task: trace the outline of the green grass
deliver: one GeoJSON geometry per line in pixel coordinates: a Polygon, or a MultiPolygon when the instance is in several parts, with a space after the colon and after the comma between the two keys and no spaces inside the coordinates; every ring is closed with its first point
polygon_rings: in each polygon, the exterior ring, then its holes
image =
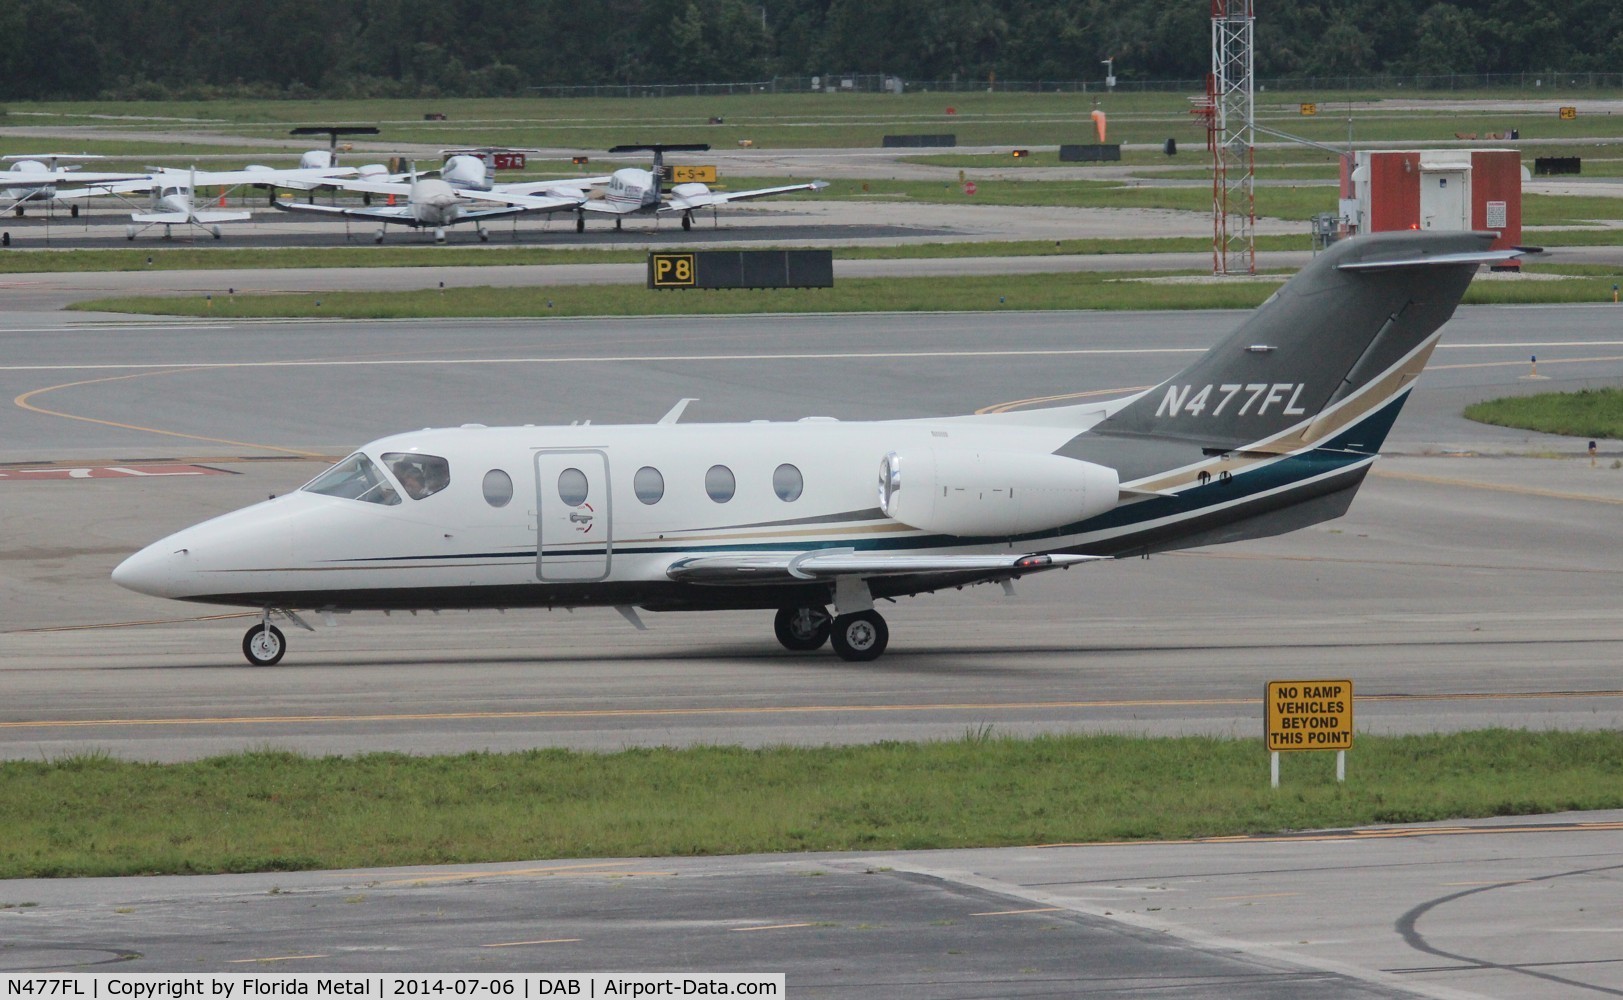
{"type": "Polygon", "coordinates": [[[351,292],[259,295],[113,298],[77,303],[69,307],[82,310],[200,316],[219,318],[300,317],[359,318],[624,316],[783,313],[1038,310],[1065,309],[1234,309],[1254,307],[1279,286],[1276,279],[1181,285],[1130,281],[1131,273],[1100,274],[1032,275],[936,277],[905,279],[844,279],[830,289],[659,291],[628,285],[593,285],[462,288],[405,292],[351,292]]]}
{"type": "MultiPolygon", "coordinates": [[[[70,309],[231,319],[265,317],[399,319],[438,317],[541,317],[873,312],[1043,310],[1250,309],[1275,291],[1283,275],[1181,283],[1175,278],[1202,276],[1191,272],[1077,272],[1057,274],[842,279],[831,289],[659,291],[631,285],[577,285],[459,288],[396,292],[349,292],[112,298],[74,303],[70,309]]],[[[1477,281],[1463,300],[1472,304],[1542,304],[1609,301],[1618,270],[1598,267],[1558,269],[1598,272],[1552,281],[1477,281]]]]}
{"type": "Polygon", "coordinates": [[[1554,393],[1496,399],[1467,406],[1463,414],[1469,419],[1490,424],[1576,437],[1611,439],[1623,439],[1623,389],[1582,390],[1575,393],[1554,393]]]}
{"type": "MultiPolygon", "coordinates": [[[[245,100],[153,102],[7,103],[8,125],[108,125],[103,116],[120,116],[115,126],[124,134],[200,128],[225,137],[287,140],[290,126],[333,122],[376,123],[382,130],[377,143],[445,146],[495,143],[590,152],[629,142],[706,142],[730,149],[746,139],[759,148],[878,147],[885,133],[954,132],[960,145],[1045,145],[1094,141],[1089,113],[1097,104],[1108,116],[1111,142],[1159,144],[1171,136],[1191,152],[1204,148],[1204,130],[1189,112],[1188,93],[1129,94],[919,93],[899,95],[791,93],[645,98],[264,101],[245,100]],[[425,122],[422,115],[429,111],[446,114],[446,122],[425,122]],[[722,125],[707,124],[713,115],[725,118],[722,125]]],[[[1564,122],[1555,114],[1558,105],[1610,95],[1594,91],[1559,93],[1552,88],[1535,95],[1532,91],[1348,94],[1339,92],[1259,95],[1258,116],[1265,124],[1324,143],[1345,143],[1351,116],[1355,143],[1364,147],[1392,141],[1452,141],[1456,132],[1519,132],[1523,140],[1589,137],[1608,140],[1623,137],[1623,116],[1587,115],[1564,122]],[[1516,111],[1346,107],[1347,100],[1377,100],[1384,97],[1409,101],[1538,97],[1548,109],[1516,111]],[[1298,113],[1299,101],[1318,101],[1319,115],[1305,118],[1298,113]]]]}
{"type": "MultiPolygon", "coordinates": [[[[373,267],[508,266],[561,264],[643,263],[647,251],[592,248],[551,248],[461,244],[433,245],[419,241],[394,245],[284,249],[247,249],[224,247],[165,249],[14,250],[0,255],[0,274],[14,273],[373,267]]],[[[1210,251],[1209,238],[1148,238],[1000,241],[842,247],[838,259],[898,259],[1161,253],[1210,251]]],[[[1257,248],[1264,251],[1309,250],[1311,239],[1306,235],[1258,237],[1257,248]]],[[[1574,238],[1601,234],[1575,230],[1574,238]]]]}
{"type": "Polygon", "coordinates": [[[1336,784],[1330,754],[1285,754],[1281,789],[1270,790],[1261,740],[1068,736],[1018,740],[971,734],[958,741],[817,748],[636,749],[606,755],[558,750],[434,757],[389,754],[318,758],[266,751],[171,765],[124,763],[97,754],[49,762],[0,762],[0,878],[284,870],[573,857],[713,855],[787,851],[899,850],[1196,837],[1623,807],[1623,733],[1490,730],[1466,734],[1360,738],[1348,756],[1347,782],[1336,784]]]}

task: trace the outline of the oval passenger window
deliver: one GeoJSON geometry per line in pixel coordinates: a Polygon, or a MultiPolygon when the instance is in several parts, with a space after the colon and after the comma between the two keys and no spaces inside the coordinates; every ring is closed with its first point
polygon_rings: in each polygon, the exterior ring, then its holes
{"type": "Polygon", "coordinates": [[[580,469],[571,467],[563,470],[559,475],[557,487],[560,500],[567,506],[578,506],[586,501],[588,494],[588,483],[586,475],[580,469]]]}
{"type": "Polygon", "coordinates": [[[512,480],[506,472],[498,469],[493,469],[486,473],[482,482],[483,495],[489,505],[498,508],[506,506],[511,500],[514,492],[512,480]]]}
{"type": "Polygon", "coordinates": [[[634,492],[638,500],[645,504],[651,505],[656,503],[662,498],[665,486],[662,474],[656,468],[645,466],[636,471],[633,481],[634,492]]]}
{"type": "Polygon", "coordinates": [[[705,485],[706,491],[712,500],[718,503],[728,502],[734,495],[736,490],[736,480],[732,471],[724,465],[714,465],[706,472],[705,485]]]}
{"type": "Polygon", "coordinates": [[[773,475],[773,485],[774,491],[781,501],[792,502],[800,497],[804,488],[803,476],[798,468],[791,464],[786,463],[778,466],[773,475]]]}

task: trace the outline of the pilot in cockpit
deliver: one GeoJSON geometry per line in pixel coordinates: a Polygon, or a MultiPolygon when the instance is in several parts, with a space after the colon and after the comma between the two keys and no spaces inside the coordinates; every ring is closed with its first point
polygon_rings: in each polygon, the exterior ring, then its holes
{"type": "Polygon", "coordinates": [[[407,494],[414,500],[421,499],[429,494],[433,490],[426,489],[422,472],[413,462],[399,461],[392,467],[396,477],[407,494]]]}

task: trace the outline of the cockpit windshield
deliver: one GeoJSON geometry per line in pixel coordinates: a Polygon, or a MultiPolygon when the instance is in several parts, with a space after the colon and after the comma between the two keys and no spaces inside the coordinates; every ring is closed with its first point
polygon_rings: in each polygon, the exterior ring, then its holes
{"type": "Polygon", "coordinates": [[[414,500],[421,500],[446,488],[450,480],[448,461],[442,457],[413,453],[386,453],[380,456],[404,490],[414,500]]]}
{"type": "Polygon", "coordinates": [[[345,459],[303,487],[304,491],[325,495],[387,505],[401,504],[400,496],[388,482],[374,463],[363,454],[358,453],[345,459]]]}

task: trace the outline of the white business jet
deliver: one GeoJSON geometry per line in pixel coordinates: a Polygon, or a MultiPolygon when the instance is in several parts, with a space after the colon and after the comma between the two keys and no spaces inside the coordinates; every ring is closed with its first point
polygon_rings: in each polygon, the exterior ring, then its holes
{"type": "MultiPolygon", "coordinates": [[[[48,205],[57,200],[58,185],[129,180],[144,175],[128,172],[115,173],[84,171],[76,164],[82,161],[105,159],[100,156],[85,154],[15,154],[2,157],[11,164],[0,180],[0,196],[6,203],[0,211],[11,210],[19,217],[23,216],[26,202],[41,202],[48,205]]],[[[69,205],[71,216],[77,217],[79,210],[77,202],[69,205]]]]}
{"type": "Polygon", "coordinates": [[[483,221],[533,212],[550,212],[575,208],[586,195],[541,196],[530,194],[510,195],[498,190],[468,191],[454,186],[446,179],[413,175],[408,181],[350,179],[334,181],[333,185],[341,189],[371,195],[382,194],[404,199],[404,204],[353,206],[331,205],[277,201],[275,206],[283,211],[322,214],[371,220],[381,223],[373,240],[382,244],[389,224],[432,230],[435,243],[446,243],[448,228],[460,222],[474,222],[478,239],[488,242],[489,232],[483,221]]]}
{"type": "Polygon", "coordinates": [[[847,423],[819,417],[791,423],[679,424],[683,402],[653,426],[465,427],[415,431],[373,441],[294,492],[180,531],[135,553],[112,572],[114,582],[147,595],[262,610],[242,641],[249,662],[274,665],[287,647],[273,616],[309,628],[299,611],[613,606],[639,628],[643,611],[776,610],[776,638],[789,650],[814,650],[829,642],[845,660],[873,660],[886,649],[889,631],[874,601],[1051,571],[1080,563],[1278,534],[1343,514],[1479,265],[1510,259],[1519,251],[1489,249],[1497,234],[1414,232],[1369,235],[1337,243],[1322,253],[1205,355],[1165,383],[1118,401],[1001,414],[847,423]]]}
{"type": "Polygon", "coordinates": [[[692,229],[694,211],[734,202],[804,191],[818,191],[827,187],[827,181],[816,181],[732,192],[713,191],[707,184],[695,182],[682,183],[666,188],[667,171],[662,157],[669,152],[708,151],[708,144],[617,145],[609,150],[610,154],[649,151],[654,155],[651,169],[630,167],[618,169],[610,175],[601,191],[603,197],[582,201],[577,212],[576,231],[584,232],[586,213],[614,216],[617,230],[626,216],[680,214],[683,230],[692,229]]]}

